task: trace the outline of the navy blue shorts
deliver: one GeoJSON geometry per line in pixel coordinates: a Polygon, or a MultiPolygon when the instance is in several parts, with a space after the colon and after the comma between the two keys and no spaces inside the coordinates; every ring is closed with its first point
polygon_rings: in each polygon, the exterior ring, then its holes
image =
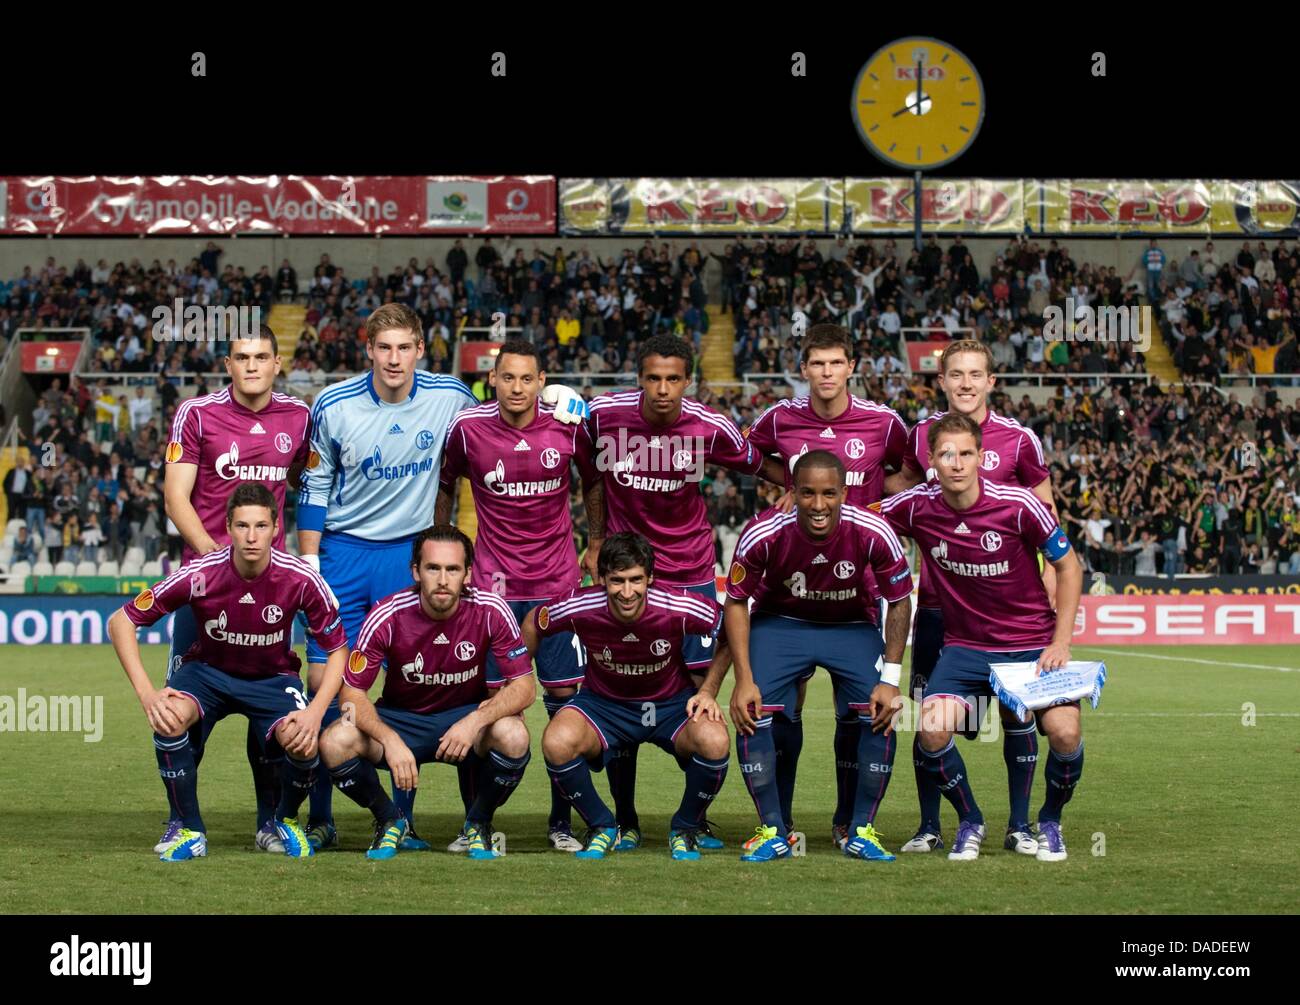
{"type": "Polygon", "coordinates": [[[692,687],[673,697],[655,702],[625,701],[604,697],[584,688],[565,706],[584,716],[597,732],[603,751],[601,766],[620,750],[650,741],[676,757],[675,740],[687,721],[686,705],[696,692],[692,687]]]}
{"type": "MultiPolygon", "coordinates": [[[[351,535],[326,531],[320,539],[320,572],[337,600],[349,647],[353,647],[365,618],[379,600],[413,584],[410,566],[412,537],[384,542],[369,542],[351,535]]],[[[328,655],[309,635],[306,646],[307,662],[321,664],[326,662],[328,655]]]]}
{"type": "Polygon", "coordinates": [[[197,623],[192,608],[186,603],[172,614],[172,637],[167,672],[168,678],[181,664],[181,659],[197,640],[198,632],[197,623]]]}
{"type": "MultiPolygon", "coordinates": [[[[682,646],[683,657],[689,671],[696,676],[704,675],[713,657],[715,640],[708,636],[692,636],[685,637],[682,646]]],[[[685,591],[717,602],[718,595],[715,580],[711,579],[708,583],[680,588],[685,591]]]]}
{"type": "Polygon", "coordinates": [[[952,645],[945,645],[926,685],[924,700],[940,697],[954,698],[967,709],[966,730],[961,730],[968,739],[978,735],[979,721],[974,715],[982,716],[983,712],[978,699],[992,700],[996,695],[990,682],[991,663],[1037,661],[1044,648],[1023,651],[989,652],[952,645]]]}
{"type": "MultiPolygon", "coordinates": [[[[411,751],[418,764],[431,763],[447,730],[478,708],[477,702],[435,713],[420,713],[378,705],[376,709],[382,722],[394,730],[411,751]]],[[[386,761],[380,760],[379,767],[388,768],[386,761]]]]}
{"type": "Polygon", "coordinates": [[[838,715],[847,716],[850,711],[865,712],[868,707],[871,693],[879,681],[883,663],[884,643],[879,629],[869,623],[828,624],[814,623],[768,614],[757,613],[752,616],[749,641],[750,660],[755,682],[763,696],[763,712],[781,712],[790,717],[796,710],[798,683],[820,666],[827,667],[835,687],[835,706],[838,715]]]}
{"type": "Polygon", "coordinates": [[[302,682],[297,675],[283,674],[252,680],[234,676],[203,662],[191,660],[172,672],[168,686],[185,694],[195,701],[202,719],[202,735],[205,739],[217,723],[231,714],[245,715],[261,737],[263,749],[279,754],[279,745],[273,736],[274,729],[290,712],[307,708],[302,682]]]}
{"type": "MultiPolygon", "coordinates": [[[[534,660],[539,681],[544,688],[577,686],[585,678],[586,652],[573,632],[564,632],[543,638],[534,660]]],[[[542,601],[507,601],[510,609],[521,626],[529,612],[543,603],[542,601]]],[[[494,672],[496,664],[495,657],[490,651],[487,658],[488,673],[494,672]]]]}
{"type": "Polygon", "coordinates": [[[936,665],[943,646],[943,619],[941,610],[921,607],[917,609],[913,627],[909,692],[918,700],[924,694],[927,682],[936,665]]]}

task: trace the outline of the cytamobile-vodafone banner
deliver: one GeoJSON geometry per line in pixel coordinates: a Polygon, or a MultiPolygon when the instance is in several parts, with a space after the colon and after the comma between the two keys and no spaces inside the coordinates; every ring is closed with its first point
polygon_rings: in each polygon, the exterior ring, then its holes
{"type": "Polygon", "coordinates": [[[1098,596],[1086,595],[1081,598],[1073,640],[1078,645],[1118,643],[1183,645],[1190,644],[1272,644],[1295,645],[1300,643],[1300,596],[1284,595],[1233,596],[1123,595],[1098,596]]]}
{"type": "Polygon", "coordinates": [[[556,180],[550,176],[461,177],[457,176],[350,177],[334,176],[200,177],[60,177],[0,178],[0,233],[85,235],[124,234],[174,235],[250,233],[404,235],[438,232],[508,233],[554,233],[556,228],[556,180]]]}

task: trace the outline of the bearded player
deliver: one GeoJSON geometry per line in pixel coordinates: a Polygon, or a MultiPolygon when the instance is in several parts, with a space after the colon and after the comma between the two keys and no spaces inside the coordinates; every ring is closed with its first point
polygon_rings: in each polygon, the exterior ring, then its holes
{"type": "MultiPolygon", "coordinates": [[[[219,550],[229,543],[225,508],[233,485],[254,480],[270,489],[276,504],[275,548],[285,550],[284,504],[287,484],[295,484],[308,459],[310,409],[300,399],[271,390],[282,366],[275,334],[264,324],[255,338],[230,340],[224,362],[232,383],[224,390],[184,400],[175,411],[166,457],[164,492],[166,511],[183,539],[182,563],[219,550]]],[[[250,720],[245,744],[253,774],[257,808],[256,846],[271,853],[284,851],[273,824],[278,796],[278,765],[265,760],[262,739],[250,720]]],[[[174,611],[169,670],[177,668],[199,634],[192,610],[187,604],[174,611]]],[[[155,850],[161,854],[181,826],[178,807],[172,804],[167,829],[155,850]]],[[[203,754],[202,732],[197,729],[191,737],[197,767],[203,754]]]]}
{"type": "MultiPolygon", "coordinates": [[[[997,414],[988,407],[988,397],[996,383],[991,352],[985,344],[970,339],[951,343],[941,356],[938,380],[951,409],[926,418],[912,429],[900,479],[905,489],[934,477],[927,437],[929,428],[947,414],[965,415],[979,426],[983,447],[981,476],[996,483],[1015,485],[1031,490],[1051,511],[1055,512],[1050,476],[1037,435],[1014,420],[997,414]]],[[[1026,855],[1037,855],[1038,844],[1029,825],[1029,805],[1038,756],[1038,740],[1033,724],[1025,725],[1009,713],[1002,712],[1003,752],[1007,770],[1010,810],[1004,848],[1026,855]]],[[[910,687],[913,698],[919,702],[944,642],[944,624],[936,590],[924,570],[920,577],[918,607],[914,630],[910,687]]],[[[910,853],[924,853],[943,846],[940,818],[940,795],[927,772],[918,734],[913,743],[913,762],[922,818],[916,835],[899,850],[910,853]]],[[[1052,564],[1039,560],[1049,600],[1055,597],[1055,574],[1052,564]]]]}
{"type": "Polygon", "coordinates": [[[416,584],[382,600],[367,617],[349,661],[340,697],[341,707],[353,709],[353,717],[336,720],[321,737],[321,755],[337,788],[375,816],[375,836],[366,857],[388,859],[398,853],[409,824],[379,782],[376,766],[388,768],[399,790],[414,789],[422,762],[441,761],[464,766],[472,779],[472,799],[462,830],[469,858],[490,860],[498,856],[491,846],[493,814],[517,788],[530,757],[529,735],[521,714],[536,699],[530,659],[509,606],[493,592],[466,585],[474,563],[474,548],[467,535],[451,525],[437,525],[419,533],[412,544],[410,574],[416,584]],[[389,667],[377,706],[366,696],[382,665],[389,667]]]}
{"type": "MultiPolygon", "coordinates": [[[[898,476],[907,447],[907,427],[893,409],[850,394],[847,386],[855,358],[850,332],[835,324],[817,324],[808,329],[802,344],[801,374],[809,384],[808,396],[778,401],[759,416],[745,434],[757,451],[780,460],[786,479],[786,489],[793,490],[793,468],[800,456],[812,450],[825,450],[838,457],[847,472],[845,502],[860,509],[877,506],[884,495],[910,486],[898,476]]],[[[837,800],[833,818],[833,839],[842,849],[850,836],[849,825],[857,795],[860,719],[852,709],[837,717],[834,742],[837,800]]],[[[797,704],[792,714],[778,713],[770,725],[776,749],[776,780],[786,826],[792,828],[792,793],[803,740],[801,712],[806,698],[807,678],[799,682],[797,704]]],[[[877,598],[881,593],[869,578],[868,589],[877,598]]]]}
{"type": "MultiPolygon", "coordinates": [[[[694,370],[694,352],[683,339],[663,333],[647,339],[637,352],[640,390],[613,393],[592,399],[589,425],[601,478],[586,491],[590,542],[582,563],[594,580],[605,532],[635,532],[645,537],[655,555],[656,583],[662,588],[685,591],[716,602],[713,534],[700,488],[706,463],[750,474],[760,473],[779,484],[783,476],[776,461],[764,458],[745,439],[731,420],[684,396],[694,370]]],[[[622,835],[618,850],[633,850],[640,842],[640,829],[633,804],[636,746],[629,744],[608,768],[622,835]]],[[[712,657],[712,637],[702,636],[688,641],[683,656],[689,672],[702,676],[712,657]]],[[[706,826],[697,837],[701,847],[712,849],[722,845],[706,826]]]]}
{"type": "Polygon", "coordinates": [[[551,779],[587,823],[589,837],[576,858],[601,859],[619,842],[616,818],[592,785],[591,771],[611,762],[620,748],[650,741],[675,757],[684,774],[684,795],[671,821],[668,844],[673,861],[698,860],[698,836],[705,823],[705,812],[721,788],[727,774],[729,737],[715,698],[731,659],[724,637],[719,637],[723,612],[715,600],[655,585],[655,556],[645,538],[634,533],[615,533],[603,544],[598,565],[599,584],[536,608],[525,620],[522,633],[530,651],[536,652],[543,639],[561,632],[573,632],[590,654],[583,688],[550,722],[543,736],[543,751],[551,779]],[[697,690],[683,655],[691,640],[704,635],[716,644],[705,681],[697,690]]]}
{"type": "MultiPolygon", "coordinates": [[[[966,415],[948,414],[928,425],[928,464],[938,479],[886,499],[881,512],[899,534],[912,537],[922,551],[924,572],[934,585],[944,620],[944,645],[923,693],[919,742],[922,770],[958,813],[959,823],[949,859],[977,859],[985,833],[984,818],[973,794],[968,773],[954,740],[955,732],[976,736],[985,705],[995,696],[990,681],[992,663],[1035,661],[1041,674],[1066,666],[1082,584],[1082,570],[1051,510],[1029,489],[988,480],[980,427],[966,415]],[[1057,570],[1057,605],[1054,613],[1036,562],[1040,551],[1057,570]]],[[[1046,796],[1038,815],[1035,857],[1041,861],[1061,861],[1067,856],[1060,824],[1062,811],[1080,780],[1084,762],[1078,701],[1041,710],[1020,728],[1037,729],[1048,738],[1050,749],[1045,768],[1046,796]]]]}
{"type": "MultiPolygon", "coordinates": [[[[354,645],[364,619],[377,602],[410,584],[410,548],[416,532],[431,523],[447,430],[457,413],[480,404],[458,379],[415,369],[425,350],[419,317],[406,305],[389,302],[366,318],[367,350],[373,369],[321,392],[312,409],[312,456],[318,462],[305,473],[298,507],[299,547],[304,559],[316,564],[337,596],[350,643],[354,645]]],[[[338,841],[331,814],[331,785],[323,776],[310,802],[308,832],[315,847],[326,847],[338,841]]],[[[555,420],[580,423],[587,407],[570,389],[554,384],[547,391],[556,398],[555,420]]],[[[323,653],[308,641],[309,680],[313,687],[323,669],[323,653]]],[[[394,794],[409,823],[415,790],[394,786],[394,794]]],[[[412,850],[429,846],[408,830],[402,847],[412,850]]],[[[338,715],[333,708],[326,722],[338,715]]]]}
{"type": "Polygon", "coordinates": [[[854,757],[862,769],[858,774],[844,854],[865,860],[892,861],[873,825],[887,788],[896,749],[893,714],[900,702],[898,686],[911,613],[911,575],[902,545],[887,523],[876,513],[844,503],[846,471],[838,456],[816,449],[799,457],[794,469],[796,510],[787,514],[771,508],[748,523],[738,542],[728,578],[726,610],[727,638],[731,640],[736,678],[730,712],[737,729],[737,756],[760,819],[755,837],[746,843],[742,861],[765,862],[789,856],[788,823],[777,786],[773,715],[793,712],[799,682],[822,664],[835,680],[836,715],[842,719],[854,714],[863,720],[854,757]],[[888,603],[882,639],[873,583],[888,603]]]}
{"type": "MultiPolygon", "coordinates": [[[[594,480],[591,443],[585,424],[563,425],[553,421],[554,408],[538,402],[546,382],[539,353],[530,341],[515,339],[502,344],[488,380],[498,400],[459,413],[451,423],[443,456],[443,467],[435,520],[449,523],[458,479],[469,478],[478,521],[477,556],[470,578],[474,586],[504,599],[519,622],[542,600],[566,595],[579,586],[580,570],[574,544],[569,503],[571,463],[576,463],[587,485],[594,480]]],[[[583,677],[584,654],[572,633],[556,633],[546,638],[537,653],[537,673],[544,690],[543,701],[549,720],[571,699],[583,677]]],[[[573,853],[583,847],[571,831],[571,806],[553,785],[547,835],[552,848],[573,853]]]]}
{"type": "Polygon", "coordinates": [[[153,730],[159,773],[180,816],[181,828],[159,855],[163,861],[183,861],[207,855],[206,829],[199,808],[192,727],[206,737],[218,721],[233,713],[248,717],[270,761],[280,763],[280,796],[275,825],[285,854],[296,859],[314,854],[296,815],[314,780],[319,762],[317,744],[324,712],[339,689],[346,660],[346,640],[334,599],[321,577],[305,562],[272,546],[277,530],[277,501],[265,485],[243,482],[229,496],[226,522],[230,544],[181,566],[175,573],[141,593],[110,618],[108,628],[113,646],[153,730]],[[187,605],[203,628],[162,689],[154,689],[142,664],[136,631],[187,605]],[[304,699],[299,674],[302,663],[292,647],[292,623],[301,610],[310,636],[329,655],[323,682],[309,705],[304,699]]]}

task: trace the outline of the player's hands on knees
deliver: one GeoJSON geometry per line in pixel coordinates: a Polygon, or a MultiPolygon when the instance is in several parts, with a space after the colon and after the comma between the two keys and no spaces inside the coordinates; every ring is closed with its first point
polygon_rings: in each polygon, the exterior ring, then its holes
{"type": "Polygon", "coordinates": [[[787,490],[780,495],[774,504],[774,507],[783,514],[792,512],[795,507],[795,499],[793,490],[787,490]]]}
{"type": "Polygon", "coordinates": [[[408,746],[399,737],[393,737],[391,741],[384,744],[384,755],[395,785],[400,789],[408,791],[414,789],[418,784],[418,764],[408,746]]]}
{"type": "Polygon", "coordinates": [[[287,752],[309,758],[316,752],[321,722],[319,717],[314,715],[308,710],[297,710],[287,715],[281,727],[282,738],[281,744],[287,752]]]}
{"type": "Polygon", "coordinates": [[[435,754],[435,760],[457,763],[461,762],[475,746],[481,729],[473,722],[473,715],[462,719],[446,731],[435,754]]]}
{"type": "Polygon", "coordinates": [[[737,731],[745,735],[753,735],[757,727],[757,720],[761,718],[762,700],[761,692],[752,680],[738,682],[733,690],[730,702],[730,714],[737,731]]]}
{"type": "Polygon", "coordinates": [[[169,735],[178,731],[183,726],[183,719],[179,710],[173,703],[172,698],[185,698],[181,692],[169,687],[153,690],[142,702],[142,707],[154,732],[163,735],[169,735]]]}
{"type": "Polygon", "coordinates": [[[1066,666],[1070,659],[1070,648],[1068,644],[1059,644],[1053,643],[1044,649],[1037,662],[1038,675],[1060,669],[1066,666]]]}
{"type": "Polygon", "coordinates": [[[722,722],[723,718],[722,712],[713,696],[698,693],[688,700],[686,711],[691,721],[698,721],[702,718],[707,721],[722,722]]]}
{"type": "Polygon", "coordinates": [[[899,687],[882,682],[877,684],[870,695],[869,704],[873,733],[883,732],[887,736],[894,732],[896,712],[903,707],[899,687]]]}

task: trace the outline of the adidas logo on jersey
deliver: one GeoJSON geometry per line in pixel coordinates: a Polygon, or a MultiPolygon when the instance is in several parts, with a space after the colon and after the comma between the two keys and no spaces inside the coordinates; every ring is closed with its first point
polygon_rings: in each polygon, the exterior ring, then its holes
{"type": "Polygon", "coordinates": [[[811,564],[826,564],[829,560],[822,554],[820,552],[811,564]]]}
{"type": "Polygon", "coordinates": [[[525,439],[521,438],[521,440],[515,445],[514,450],[517,452],[531,450],[530,446],[525,439]]]}
{"type": "Polygon", "coordinates": [[[835,438],[835,434],[832,428],[828,426],[818,435],[822,438],[835,438]]]}
{"type": "Polygon", "coordinates": [[[239,603],[242,604],[255,604],[256,602],[254,598],[251,593],[246,593],[240,598],[239,603]]]}
{"type": "Polygon", "coordinates": [[[450,644],[444,633],[440,633],[434,641],[434,644],[446,645],[450,644]]]}
{"type": "Polygon", "coordinates": [[[959,524],[955,530],[955,533],[962,534],[968,534],[972,533],[963,521],[959,524]]]}
{"type": "Polygon", "coordinates": [[[399,424],[394,424],[388,431],[389,434],[402,434],[403,431],[399,424]]]}
{"type": "Polygon", "coordinates": [[[250,434],[265,434],[265,430],[260,422],[255,422],[250,430],[250,434]]]}
{"type": "Polygon", "coordinates": [[[630,633],[624,637],[622,641],[627,642],[638,642],[639,640],[634,633],[630,633]]]}

